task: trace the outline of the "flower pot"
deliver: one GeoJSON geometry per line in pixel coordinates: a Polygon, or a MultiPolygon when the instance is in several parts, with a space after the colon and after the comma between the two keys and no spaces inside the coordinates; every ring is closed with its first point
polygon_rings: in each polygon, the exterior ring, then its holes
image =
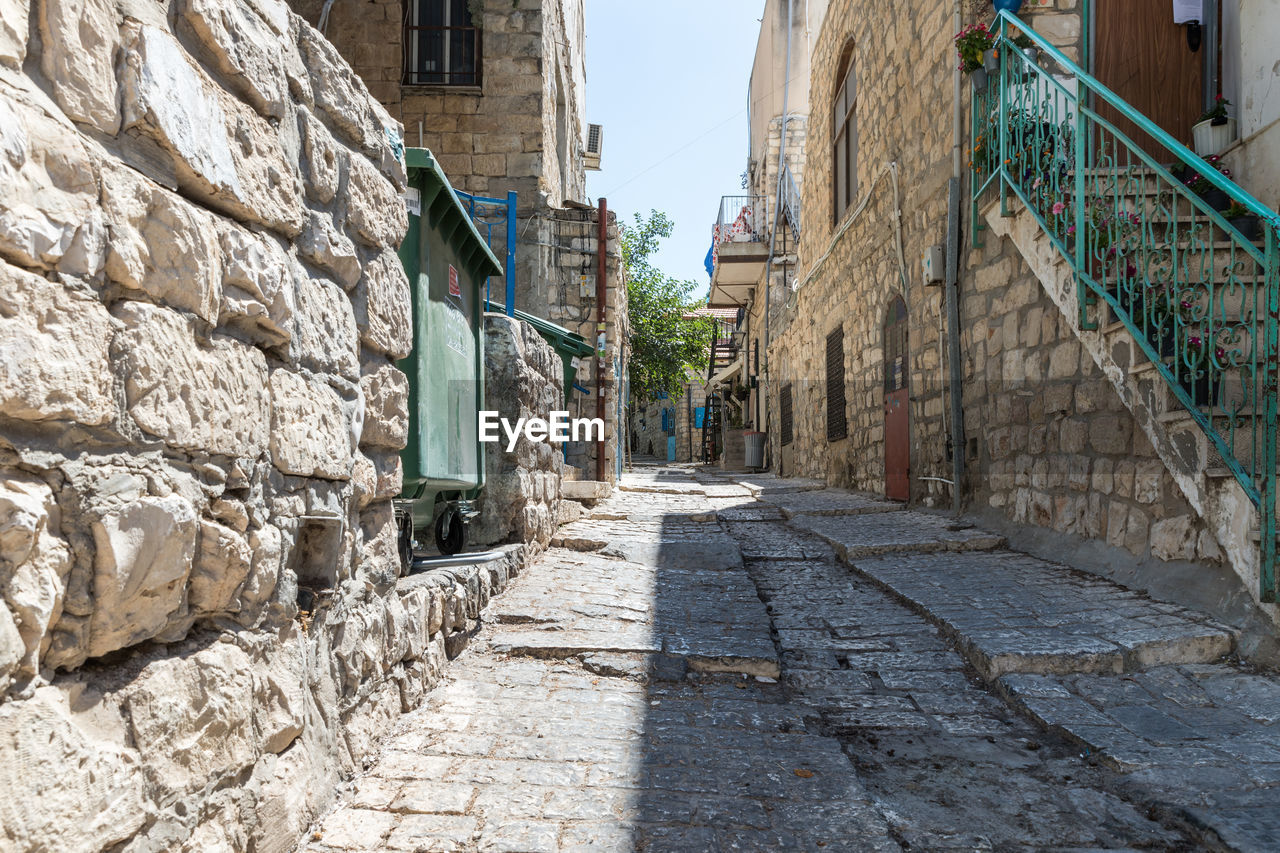
{"type": "Polygon", "coordinates": [[[1225,149],[1234,141],[1236,134],[1236,119],[1228,118],[1224,124],[1214,125],[1212,120],[1206,120],[1193,125],[1193,146],[1196,153],[1203,157],[1214,155],[1225,149]]]}
{"type": "Polygon", "coordinates": [[[1022,0],[993,0],[993,5],[996,12],[1007,11],[1014,14],[1018,12],[1022,4],[1022,0]]]}
{"type": "Polygon", "coordinates": [[[985,68],[977,68],[971,74],[972,89],[976,92],[984,92],[988,84],[988,75],[985,68]]]}
{"type": "Polygon", "coordinates": [[[1259,218],[1255,215],[1246,215],[1227,220],[1232,224],[1244,239],[1252,242],[1260,239],[1260,223],[1259,218]]]}
{"type": "Polygon", "coordinates": [[[1000,64],[1000,55],[998,49],[990,49],[983,52],[983,68],[989,75],[998,72],[1000,64]]]}
{"type": "Polygon", "coordinates": [[[1215,210],[1221,212],[1226,210],[1231,204],[1232,200],[1225,191],[1219,189],[1215,187],[1201,194],[1201,198],[1215,210]]]}

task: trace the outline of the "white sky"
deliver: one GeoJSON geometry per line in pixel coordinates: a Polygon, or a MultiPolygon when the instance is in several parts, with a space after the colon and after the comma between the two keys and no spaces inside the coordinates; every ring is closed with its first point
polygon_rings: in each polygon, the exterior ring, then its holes
{"type": "Polygon", "coordinates": [[[586,120],[604,126],[602,172],[588,172],[588,194],[594,201],[603,195],[619,217],[631,223],[636,212],[663,211],[676,223],[673,236],[664,243],[655,264],[670,276],[697,281],[699,296],[707,293],[708,279],[703,265],[721,196],[742,194],[740,177],[748,162],[747,102],[749,78],[764,0],[645,0],[590,0],[586,5],[586,120]]]}

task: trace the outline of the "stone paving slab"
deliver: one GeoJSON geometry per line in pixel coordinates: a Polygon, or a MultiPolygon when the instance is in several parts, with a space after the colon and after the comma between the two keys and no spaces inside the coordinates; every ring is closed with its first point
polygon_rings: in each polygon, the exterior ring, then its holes
{"type": "Polygon", "coordinates": [[[982,675],[990,681],[1005,673],[1115,673],[1171,663],[1198,663],[1218,660],[1233,650],[1234,634],[1205,615],[1138,595],[1108,580],[1016,552],[998,551],[978,554],[898,554],[852,559],[852,567],[908,602],[951,636],[982,675]]]}
{"type": "Polygon", "coordinates": [[[1276,803],[1280,774],[1280,682],[1274,674],[1250,671],[1236,664],[1161,666],[1145,672],[1114,676],[1056,676],[1009,674],[997,682],[1006,698],[1042,725],[1065,734],[1106,765],[1125,772],[1135,797],[1209,832],[1229,850],[1273,851],[1280,836],[1280,815],[1276,803]]]}
{"type": "Polygon", "coordinates": [[[754,494],[758,496],[824,489],[828,486],[825,481],[807,478],[785,478],[770,474],[740,474],[734,473],[729,475],[733,482],[749,490],[754,494]]]}
{"type": "Polygon", "coordinates": [[[491,639],[495,649],[503,653],[548,658],[566,658],[589,652],[659,653],[682,658],[691,670],[706,672],[734,672],[776,679],[780,671],[775,647],[760,626],[768,624],[768,615],[743,567],[736,543],[717,526],[675,520],[665,523],[612,521],[579,521],[562,529],[557,541],[581,541],[590,534],[601,545],[594,554],[552,550],[542,571],[491,604],[489,618],[497,622],[491,639]]]}
{"type": "Polygon", "coordinates": [[[842,490],[823,489],[809,491],[787,492],[761,495],[761,500],[778,507],[784,517],[789,519],[799,515],[856,515],[870,513],[891,512],[906,509],[904,504],[842,490]]]}
{"type": "Polygon", "coordinates": [[[872,555],[897,552],[921,553],[943,551],[988,550],[1005,545],[1004,537],[970,525],[957,524],[949,517],[907,510],[857,515],[797,515],[790,520],[790,526],[816,535],[832,547],[840,558],[848,560],[872,555]]]}

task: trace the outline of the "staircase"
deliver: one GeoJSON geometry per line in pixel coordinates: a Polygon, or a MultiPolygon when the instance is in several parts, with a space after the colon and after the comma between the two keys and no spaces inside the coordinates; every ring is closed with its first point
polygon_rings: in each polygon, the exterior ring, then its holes
{"type": "Polygon", "coordinates": [[[985,92],[975,93],[972,120],[973,219],[976,245],[982,228],[1013,242],[1142,429],[1189,502],[1215,534],[1230,564],[1261,603],[1276,603],[1277,370],[1280,366],[1280,220],[1209,162],[1189,151],[1088,75],[1010,13],[996,19],[1001,68],[985,92]],[[1089,106],[1106,103],[1151,135],[1163,148],[1154,155],[1136,145],[1089,106]],[[1260,220],[1256,237],[1215,209],[1215,193],[1260,220]],[[1040,52],[1036,59],[1011,42],[1010,27],[1028,35],[1040,52]]]}
{"type": "Polygon", "coordinates": [[[706,394],[704,401],[705,411],[702,438],[702,462],[709,464],[714,463],[719,454],[722,414],[721,398],[717,393],[706,394]]]}

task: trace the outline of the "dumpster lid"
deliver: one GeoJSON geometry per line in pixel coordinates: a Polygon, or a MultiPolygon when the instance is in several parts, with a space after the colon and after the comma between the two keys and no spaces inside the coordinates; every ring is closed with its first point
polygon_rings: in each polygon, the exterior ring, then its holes
{"type": "MultiPolygon", "coordinates": [[[[583,357],[595,354],[594,346],[579,333],[573,332],[562,326],[515,308],[513,313],[515,317],[532,325],[544,338],[548,338],[553,347],[569,355],[583,357]]],[[[505,313],[505,306],[501,303],[490,300],[488,310],[499,313],[505,313]]]]}
{"type": "Polygon", "coordinates": [[[406,168],[421,170],[427,185],[418,189],[426,191],[422,200],[424,207],[429,206],[438,210],[437,216],[442,222],[459,218],[465,227],[455,229],[449,241],[467,263],[477,268],[478,273],[484,276],[503,275],[503,267],[478,230],[460,199],[458,198],[441,166],[429,149],[406,147],[405,152],[406,168]]]}

